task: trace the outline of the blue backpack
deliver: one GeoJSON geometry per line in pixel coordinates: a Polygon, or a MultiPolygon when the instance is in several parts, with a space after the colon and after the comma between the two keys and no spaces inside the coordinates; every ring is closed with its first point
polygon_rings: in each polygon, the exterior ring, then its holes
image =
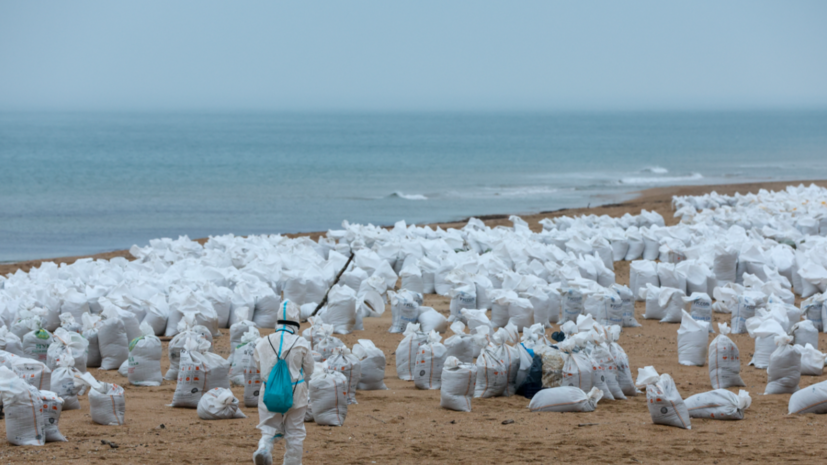
{"type": "MultiPolygon", "coordinates": [[[[284,334],[282,332],[280,347],[277,352],[268,336],[268,341],[276,354],[278,359],[275,365],[272,369],[266,382],[263,397],[263,403],[270,412],[285,414],[293,405],[293,396],[298,382],[293,384],[289,366],[284,358],[281,358],[281,352],[284,334]]],[[[298,340],[297,338],[285,355],[286,358],[290,351],[298,340]]]]}

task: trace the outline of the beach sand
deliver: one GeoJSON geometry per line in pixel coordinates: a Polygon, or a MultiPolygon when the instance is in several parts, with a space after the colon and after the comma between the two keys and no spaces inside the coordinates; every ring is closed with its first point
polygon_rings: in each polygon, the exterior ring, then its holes
{"type": "MultiPolygon", "coordinates": [[[[390,309],[382,317],[364,319],[365,330],[339,337],[350,347],[360,339],[370,339],[387,354],[386,381],[389,391],[357,391],[358,404],[350,406],[344,427],[333,428],[306,422],[305,464],[342,463],[547,463],[561,461],[569,463],[671,463],[820,462],[826,450],[820,431],[827,425],[827,416],[787,415],[788,395],[763,396],[767,372],[747,366],[755,344],[747,334],[732,335],[741,352],[742,376],[753,399],[744,421],[692,420],[692,430],[652,425],[644,394],[621,401],[601,401],[593,413],[529,413],[528,400],[520,396],[472,400],[472,413],[453,412],[439,408],[439,391],[422,391],[396,377],[394,352],[403,335],[388,333],[390,309]]],[[[200,421],[195,410],[169,408],[176,383],[167,381],[159,388],[133,387],[114,371],[89,370],[100,380],[125,385],[127,407],[125,427],[102,426],[91,423],[86,397],[81,400],[82,409],[64,412],[59,423],[68,443],[50,443],[41,448],[0,445],[0,463],[90,463],[104,460],[119,463],[250,463],[258,438],[256,409],[244,408],[247,420],[200,421]],[[101,444],[102,440],[113,441],[119,448],[101,444]]],[[[671,373],[683,398],[711,389],[707,367],[687,367],[677,364],[676,333],[679,325],[642,319],[643,303],[635,304],[640,328],[625,328],[619,341],[629,357],[634,377],[639,367],[653,365],[660,373],[671,373]]],[[[561,215],[638,213],[642,209],[658,211],[672,225],[671,195],[697,195],[714,190],[725,194],[755,192],[760,188],[780,189],[793,182],[715,186],[668,187],[648,190],[629,202],[586,209],[573,209],[523,216],[537,231],[539,219],[561,215]]],[[[448,315],[449,298],[427,294],[424,303],[448,315]]],[[[616,262],[617,282],[628,285],[629,262],[616,262]]],[[[228,330],[222,330],[225,335],[216,339],[216,352],[225,357],[229,354],[228,330]]],[[[0,266],[2,274],[39,265],[40,260],[0,266]]],[[[802,376],[801,388],[827,379],[827,375],[819,377],[802,376]]],[[[487,218],[488,225],[510,225],[505,215],[487,218]]],[[[128,255],[127,250],[94,256],[102,259],[128,255]]],[[[280,463],[284,445],[275,446],[275,463],[280,463]]],[[[729,321],[729,315],[713,314],[714,322],[729,321]]],[[[820,334],[821,349],[827,348],[827,334],[820,334]]],[[[237,398],[243,399],[243,388],[233,388],[237,398]]],[[[166,354],[162,361],[163,372],[169,365],[166,354]]],[[[463,223],[450,223],[440,227],[460,227],[463,223]]],[[[54,260],[70,262],[79,257],[54,260]]]]}

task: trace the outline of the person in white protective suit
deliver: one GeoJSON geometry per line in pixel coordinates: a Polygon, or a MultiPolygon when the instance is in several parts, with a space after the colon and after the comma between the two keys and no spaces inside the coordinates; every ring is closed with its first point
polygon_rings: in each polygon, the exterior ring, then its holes
{"type": "Polygon", "coordinates": [[[263,402],[264,391],[259,395],[258,408],[260,421],[257,427],[262,435],[257,449],[253,456],[255,465],[269,465],[273,463],[272,452],[274,443],[282,438],[286,440],[284,459],[284,465],[298,465],[302,464],[303,444],[306,434],[304,419],[308,403],[308,382],[314,370],[314,363],[309,342],[299,335],[300,307],[292,302],[284,301],[279,310],[279,319],[274,333],[260,339],[254,350],[254,357],[259,368],[262,381],[268,380],[271,371],[278,361],[278,350],[282,352],[282,357],[288,365],[294,388],[293,395],[293,406],[284,414],[270,412],[263,402]]]}

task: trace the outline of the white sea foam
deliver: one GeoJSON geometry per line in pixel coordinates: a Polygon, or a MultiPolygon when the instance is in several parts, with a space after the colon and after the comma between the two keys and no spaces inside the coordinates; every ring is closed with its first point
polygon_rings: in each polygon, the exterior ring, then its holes
{"type": "Polygon", "coordinates": [[[655,166],[651,167],[647,167],[640,171],[645,172],[647,172],[655,174],[666,174],[668,173],[668,169],[658,166],[655,166]]]}
{"type": "Polygon", "coordinates": [[[669,184],[673,183],[677,184],[690,181],[696,181],[704,178],[700,173],[692,173],[691,175],[687,176],[657,177],[632,177],[622,178],[619,182],[620,184],[629,185],[639,185],[662,184],[669,184]]]}
{"type": "Polygon", "coordinates": [[[447,192],[447,196],[457,198],[483,199],[484,198],[512,198],[535,197],[541,197],[557,193],[559,189],[546,186],[523,186],[519,187],[494,187],[478,189],[466,191],[451,191],[447,192]]]}
{"type": "Polygon", "coordinates": [[[396,197],[408,200],[427,200],[429,199],[425,196],[420,194],[405,194],[401,191],[397,191],[392,194],[391,193],[391,197],[396,197]]]}
{"type": "Polygon", "coordinates": [[[558,189],[545,186],[526,186],[524,187],[503,188],[497,189],[490,189],[487,193],[491,195],[505,197],[527,197],[547,195],[549,194],[556,193],[558,189]]]}

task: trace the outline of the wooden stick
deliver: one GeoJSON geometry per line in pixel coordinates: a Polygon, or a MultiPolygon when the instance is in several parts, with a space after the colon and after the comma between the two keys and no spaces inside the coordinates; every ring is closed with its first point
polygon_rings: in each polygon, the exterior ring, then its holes
{"type": "Polygon", "coordinates": [[[333,283],[327,291],[324,296],[321,302],[317,306],[311,316],[315,316],[324,305],[328,299],[328,295],[333,286],[337,284],[345,270],[347,269],[356,254],[352,253],[343,268],[341,269],[333,283]]]}

